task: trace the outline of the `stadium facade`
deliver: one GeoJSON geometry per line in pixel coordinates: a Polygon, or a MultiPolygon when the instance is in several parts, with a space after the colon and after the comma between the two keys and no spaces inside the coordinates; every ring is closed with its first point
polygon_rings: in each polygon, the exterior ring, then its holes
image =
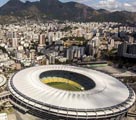
{"type": "Polygon", "coordinates": [[[33,67],[22,70],[18,72],[10,79],[8,83],[8,87],[11,93],[11,101],[14,106],[15,107],[23,112],[29,113],[45,119],[46,120],[96,120],[94,119],[101,120],[123,120],[127,115],[128,110],[132,107],[135,101],[135,95],[134,91],[130,88],[126,86],[118,80],[108,75],[94,70],[78,67],[73,66],[57,65],[51,65],[47,66],[43,66],[33,67]],[[53,78],[59,78],[64,78],[77,83],[81,85],[84,89],[81,91],[70,91],[54,88],[42,82],[42,79],[53,78]]]}

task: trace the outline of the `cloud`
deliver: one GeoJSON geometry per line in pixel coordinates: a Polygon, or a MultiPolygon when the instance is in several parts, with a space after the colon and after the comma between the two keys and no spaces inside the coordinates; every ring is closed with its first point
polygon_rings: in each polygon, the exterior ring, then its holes
{"type": "Polygon", "coordinates": [[[97,9],[102,9],[100,8],[105,9],[112,11],[121,11],[123,10],[127,11],[136,12],[136,8],[135,10],[136,6],[136,0],[62,0],[60,1],[66,2],[70,1],[74,1],[86,4],[87,5],[97,9]]]}
{"type": "Polygon", "coordinates": [[[100,0],[97,5],[98,8],[104,8],[112,11],[117,10],[120,8],[121,4],[121,3],[116,0],[100,0]]]}
{"type": "Polygon", "coordinates": [[[94,5],[91,6],[94,7],[98,9],[102,8],[105,9],[112,11],[120,11],[124,10],[134,12],[136,11],[135,6],[136,8],[136,2],[122,2],[118,0],[100,0],[99,2],[94,5]]]}

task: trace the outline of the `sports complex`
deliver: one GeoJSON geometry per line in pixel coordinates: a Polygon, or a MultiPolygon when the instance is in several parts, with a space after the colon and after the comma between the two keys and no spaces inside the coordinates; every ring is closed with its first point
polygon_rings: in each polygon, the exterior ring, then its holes
{"type": "Polygon", "coordinates": [[[135,101],[135,94],[133,90],[115,78],[104,73],[89,69],[80,67],[61,65],[47,65],[45,66],[41,66],[28,68],[20,71],[13,75],[10,79],[8,83],[8,87],[11,93],[10,99],[14,107],[25,113],[29,113],[36,116],[40,117],[46,120],[104,120],[123,120],[127,115],[128,110],[132,107],[135,101]]]}

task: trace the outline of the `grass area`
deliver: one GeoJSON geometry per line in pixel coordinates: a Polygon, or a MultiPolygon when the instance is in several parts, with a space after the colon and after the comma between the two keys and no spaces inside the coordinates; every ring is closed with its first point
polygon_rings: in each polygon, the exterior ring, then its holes
{"type": "Polygon", "coordinates": [[[73,91],[82,91],[81,88],[80,86],[80,88],[76,86],[72,85],[68,83],[62,82],[50,82],[52,83],[48,83],[46,84],[52,87],[64,90],[73,91]]]}
{"type": "Polygon", "coordinates": [[[91,68],[102,67],[106,67],[108,65],[106,64],[94,64],[90,65],[84,65],[91,68]]]}
{"type": "Polygon", "coordinates": [[[80,84],[76,82],[69,79],[58,77],[46,77],[48,78],[43,78],[41,81],[45,84],[46,84],[52,87],[64,90],[73,91],[83,91],[84,89],[80,84]]]}

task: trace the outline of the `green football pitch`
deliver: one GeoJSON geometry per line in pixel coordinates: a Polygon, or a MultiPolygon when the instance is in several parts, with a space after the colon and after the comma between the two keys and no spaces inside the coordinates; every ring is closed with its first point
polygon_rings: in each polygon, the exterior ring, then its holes
{"type": "Polygon", "coordinates": [[[51,83],[47,83],[47,85],[48,85],[55,88],[69,91],[82,91],[81,87],[82,88],[81,86],[78,87],[64,82],[53,82],[51,83]]]}

